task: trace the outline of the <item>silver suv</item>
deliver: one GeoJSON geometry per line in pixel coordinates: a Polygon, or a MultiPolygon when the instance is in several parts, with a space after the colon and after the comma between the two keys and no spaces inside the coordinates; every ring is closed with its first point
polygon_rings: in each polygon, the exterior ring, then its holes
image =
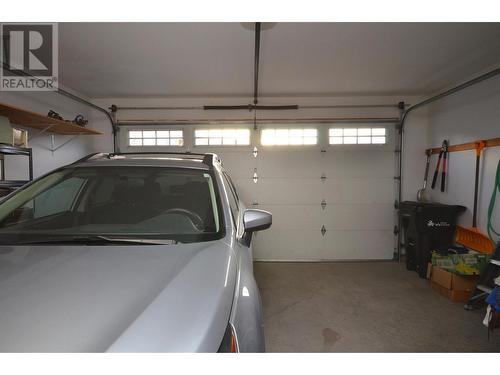
{"type": "Polygon", "coordinates": [[[251,241],[253,232],[271,227],[272,217],[268,212],[245,208],[217,156],[213,154],[137,153],[133,154],[94,154],[39,178],[8,196],[0,205],[0,352],[240,352],[264,352],[263,327],[259,292],[253,274],[251,241]]]}

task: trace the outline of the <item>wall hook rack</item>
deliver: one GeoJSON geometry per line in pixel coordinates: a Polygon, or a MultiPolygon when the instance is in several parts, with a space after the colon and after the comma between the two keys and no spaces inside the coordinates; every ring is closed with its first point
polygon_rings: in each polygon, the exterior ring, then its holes
{"type": "MultiPolygon", "coordinates": [[[[460,144],[452,145],[448,145],[447,152],[456,152],[470,150],[475,150],[479,143],[484,143],[484,147],[493,147],[500,146],[500,138],[492,138],[490,139],[482,140],[478,140],[470,142],[460,144]]],[[[428,155],[435,154],[439,154],[441,147],[431,148],[425,150],[425,154],[428,155]]]]}

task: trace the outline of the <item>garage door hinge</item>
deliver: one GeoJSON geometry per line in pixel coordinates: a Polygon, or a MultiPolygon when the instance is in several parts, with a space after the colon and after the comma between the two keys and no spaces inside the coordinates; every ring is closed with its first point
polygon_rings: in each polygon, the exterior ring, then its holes
{"type": "Polygon", "coordinates": [[[257,206],[260,204],[256,201],[252,203],[252,206],[257,206]]]}
{"type": "Polygon", "coordinates": [[[323,225],[321,229],[321,232],[322,236],[325,236],[326,232],[326,229],[324,225],[323,225]]]}
{"type": "Polygon", "coordinates": [[[323,199],[321,203],[321,206],[323,210],[325,209],[327,204],[325,199],[323,199]]]}
{"type": "Polygon", "coordinates": [[[321,181],[324,182],[325,182],[327,177],[326,176],[323,172],[321,176],[321,181]]]}
{"type": "Polygon", "coordinates": [[[258,182],[257,168],[254,168],[253,178],[253,182],[256,183],[258,182]]]}
{"type": "Polygon", "coordinates": [[[252,153],[255,158],[256,158],[258,154],[258,150],[257,147],[254,147],[253,151],[252,153]]]}

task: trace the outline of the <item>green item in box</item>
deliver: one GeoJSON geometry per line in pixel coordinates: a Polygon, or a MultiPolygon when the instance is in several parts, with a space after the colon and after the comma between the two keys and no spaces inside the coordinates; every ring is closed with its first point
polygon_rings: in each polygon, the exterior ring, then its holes
{"type": "Polygon", "coordinates": [[[432,265],[442,268],[456,274],[463,275],[480,275],[484,268],[488,264],[490,256],[489,254],[479,253],[473,252],[475,253],[461,254],[451,254],[444,256],[437,253],[432,253],[432,265]]]}

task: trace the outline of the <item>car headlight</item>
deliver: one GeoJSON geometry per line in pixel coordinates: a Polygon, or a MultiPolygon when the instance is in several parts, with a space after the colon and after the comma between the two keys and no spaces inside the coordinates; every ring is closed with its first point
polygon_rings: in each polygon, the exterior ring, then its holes
{"type": "Polygon", "coordinates": [[[237,341],[233,326],[229,323],[228,324],[225,333],[220,346],[218,350],[219,353],[235,353],[239,352],[238,347],[237,341]]]}

